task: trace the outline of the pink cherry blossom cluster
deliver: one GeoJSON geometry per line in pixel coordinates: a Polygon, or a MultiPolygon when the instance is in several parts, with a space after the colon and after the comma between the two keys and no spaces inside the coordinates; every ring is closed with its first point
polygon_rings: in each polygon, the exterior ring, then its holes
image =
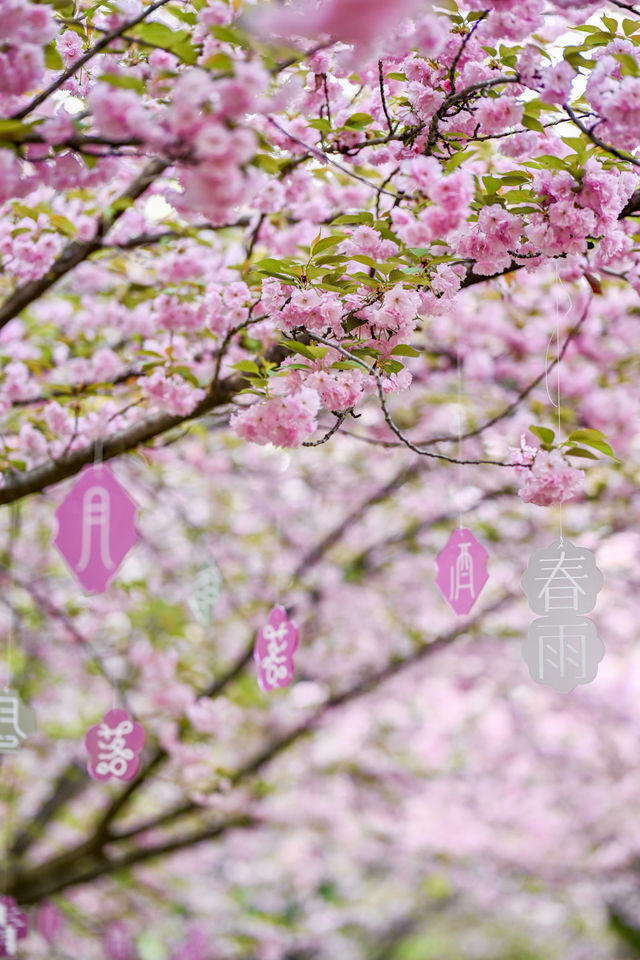
{"type": "Polygon", "coordinates": [[[527,444],[523,435],[520,449],[513,457],[513,462],[522,481],[518,494],[523,501],[541,506],[549,506],[569,500],[581,491],[585,475],[583,470],[572,467],[559,450],[544,451],[527,444]]]}
{"type": "Polygon", "coordinates": [[[34,89],[44,73],[44,62],[43,47],[57,35],[57,27],[53,19],[52,12],[48,5],[31,3],[27,0],[4,0],[0,6],[0,35],[2,42],[0,49],[0,107],[7,98],[18,96],[34,89]]]}
{"type": "Polygon", "coordinates": [[[286,447],[297,447],[313,433],[317,425],[316,418],[320,404],[318,392],[306,387],[287,395],[273,397],[268,400],[250,405],[232,415],[231,424],[237,435],[244,439],[260,444],[271,443],[275,446],[286,447]]]}

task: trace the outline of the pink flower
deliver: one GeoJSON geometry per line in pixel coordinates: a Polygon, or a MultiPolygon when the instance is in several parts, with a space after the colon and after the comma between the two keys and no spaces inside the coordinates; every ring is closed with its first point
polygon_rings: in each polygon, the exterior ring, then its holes
{"type": "Polygon", "coordinates": [[[47,143],[55,144],[59,144],[63,143],[71,138],[75,132],[73,123],[68,114],[60,113],[53,117],[48,119],[43,122],[38,129],[38,132],[47,143]]]}
{"type": "Polygon", "coordinates": [[[520,466],[518,472],[524,475],[524,482],[518,494],[524,502],[528,502],[543,506],[548,506],[571,499],[580,491],[584,477],[584,472],[569,465],[558,449],[550,452],[539,450],[536,454],[532,467],[526,470],[520,466]]]}
{"type": "Polygon", "coordinates": [[[313,0],[304,0],[290,7],[273,6],[256,20],[264,32],[289,39],[295,36],[316,37],[326,33],[335,40],[368,46],[393,31],[403,17],[409,13],[416,4],[413,0],[395,0],[394,4],[383,0],[325,0],[320,5],[313,0]]]}
{"type": "Polygon", "coordinates": [[[554,66],[542,71],[542,90],[539,98],[546,104],[564,104],[570,96],[573,81],[576,76],[576,71],[566,60],[554,66]]]}
{"type": "Polygon", "coordinates": [[[313,433],[317,425],[316,417],[320,404],[319,397],[315,390],[305,387],[290,396],[275,397],[264,402],[255,403],[233,414],[230,422],[231,426],[240,437],[262,445],[270,443],[280,447],[297,447],[313,433]]]}
{"type": "Polygon", "coordinates": [[[110,925],[103,936],[102,941],[106,957],[110,960],[134,960],[137,954],[135,942],[128,928],[125,924],[118,922],[110,925]]]}
{"type": "Polygon", "coordinates": [[[503,132],[519,123],[523,117],[524,107],[513,98],[504,95],[497,97],[489,97],[482,100],[476,110],[475,119],[480,125],[482,135],[494,134],[503,132]]]}
{"type": "Polygon", "coordinates": [[[36,465],[47,458],[47,441],[43,434],[30,423],[24,423],[20,429],[18,437],[18,450],[19,456],[23,457],[29,466],[36,465]]]}
{"type": "Polygon", "coordinates": [[[72,30],[64,30],[56,39],[56,46],[63,62],[63,66],[66,68],[76,62],[82,54],[83,50],[83,44],[80,36],[72,30]]]}
{"type": "Polygon", "coordinates": [[[163,370],[157,370],[142,382],[142,386],[146,394],[157,403],[160,407],[177,416],[186,416],[192,412],[205,395],[205,391],[192,386],[181,377],[177,375],[167,377],[163,370]]]}

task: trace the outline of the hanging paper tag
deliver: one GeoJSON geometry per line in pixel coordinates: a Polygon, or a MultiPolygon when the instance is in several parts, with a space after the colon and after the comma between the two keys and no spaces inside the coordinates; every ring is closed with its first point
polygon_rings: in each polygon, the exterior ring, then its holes
{"type": "Polygon", "coordinates": [[[22,703],[17,693],[12,690],[6,689],[0,692],[0,753],[12,753],[19,749],[24,739],[36,730],[36,723],[35,712],[29,707],[22,703]]]}
{"type": "Polygon", "coordinates": [[[117,708],[109,711],[99,724],[92,726],[85,735],[85,746],[89,755],[88,773],[94,780],[105,781],[112,777],[121,780],[131,780],[135,775],[139,767],[139,755],[145,744],[145,731],[141,724],[134,721],[125,710],[117,708]]]}
{"type": "Polygon", "coordinates": [[[533,680],[564,693],[569,692],[579,684],[585,684],[594,680],[605,651],[593,621],[582,615],[591,611],[596,603],[597,595],[603,584],[603,577],[596,565],[593,553],[587,549],[577,547],[566,539],[559,539],[546,548],[535,550],[520,581],[533,612],[546,614],[531,623],[522,652],[533,680]]]}
{"type": "Polygon", "coordinates": [[[24,939],[28,932],[28,924],[26,915],[19,909],[14,898],[7,896],[0,896],[0,957],[15,957],[18,949],[18,941],[24,939]]]}
{"type": "Polygon", "coordinates": [[[213,562],[197,571],[195,576],[194,583],[190,599],[190,606],[197,619],[205,626],[210,623],[214,607],[220,594],[222,583],[221,573],[217,565],[213,562]]]}
{"type": "Polygon", "coordinates": [[[443,596],[457,615],[468,614],[488,579],[487,565],[488,555],[486,550],[478,541],[470,530],[462,528],[453,531],[446,545],[436,558],[438,572],[435,582],[443,596]]]}
{"type": "Polygon", "coordinates": [[[56,510],[58,529],[53,541],[82,586],[87,592],[100,593],[106,589],[129,550],[140,538],[135,524],[136,506],[119,483],[108,465],[100,464],[84,468],[73,488],[56,510]]]}
{"type": "Polygon", "coordinates": [[[284,607],[277,605],[272,610],[265,625],[258,633],[254,650],[254,658],[258,665],[258,682],[263,690],[269,691],[277,687],[286,687],[292,680],[294,668],[293,656],[298,644],[298,629],[294,622],[289,619],[284,607]]]}

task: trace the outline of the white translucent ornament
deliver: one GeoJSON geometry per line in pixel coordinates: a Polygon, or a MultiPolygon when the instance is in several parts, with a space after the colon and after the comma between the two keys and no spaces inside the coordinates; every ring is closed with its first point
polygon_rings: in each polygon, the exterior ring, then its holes
{"type": "Polygon", "coordinates": [[[562,693],[570,692],[578,685],[593,682],[605,651],[593,621],[583,615],[594,609],[598,593],[603,584],[603,577],[596,565],[592,551],[576,546],[562,537],[547,547],[535,550],[520,581],[533,612],[544,614],[530,625],[522,653],[533,680],[562,693]]]}
{"type": "Polygon", "coordinates": [[[221,591],[222,583],[222,575],[217,565],[213,562],[201,567],[196,573],[190,599],[190,606],[194,615],[204,626],[211,622],[212,614],[221,591]]]}

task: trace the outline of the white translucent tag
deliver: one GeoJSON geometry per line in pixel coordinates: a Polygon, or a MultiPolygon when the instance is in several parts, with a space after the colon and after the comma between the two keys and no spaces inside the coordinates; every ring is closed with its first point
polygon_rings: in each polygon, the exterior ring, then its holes
{"type": "Polygon", "coordinates": [[[533,680],[564,693],[569,692],[578,685],[588,683],[595,679],[599,664],[604,655],[604,646],[598,635],[594,622],[583,615],[591,611],[596,603],[597,595],[603,584],[603,577],[596,565],[593,553],[585,548],[580,548],[565,539],[559,539],[549,546],[535,551],[530,558],[527,569],[521,579],[522,588],[533,611],[544,615],[531,624],[522,652],[533,680]]]}
{"type": "Polygon", "coordinates": [[[0,753],[12,753],[19,749],[24,739],[36,730],[36,720],[34,711],[20,700],[16,691],[5,689],[0,692],[0,753]]]}
{"type": "Polygon", "coordinates": [[[203,625],[210,623],[213,611],[221,591],[222,583],[221,573],[217,565],[212,562],[198,570],[194,579],[194,583],[190,599],[190,606],[194,615],[203,625]]]}

